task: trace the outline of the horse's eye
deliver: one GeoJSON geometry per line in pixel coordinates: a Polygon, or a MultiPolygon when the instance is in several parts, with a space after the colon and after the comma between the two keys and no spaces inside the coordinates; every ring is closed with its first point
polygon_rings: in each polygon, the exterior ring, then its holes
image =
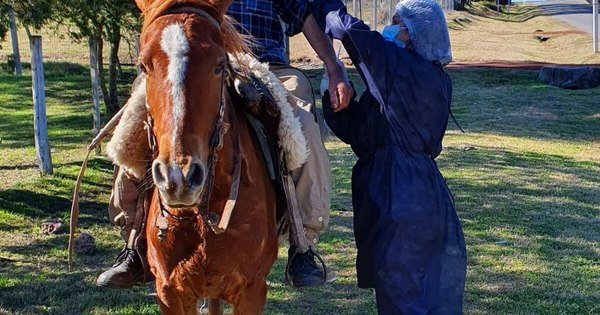
{"type": "Polygon", "coordinates": [[[224,60],[222,60],[215,69],[215,74],[218,75],[222,75],[224,73],[226,65],[226,61],[224,60]]]}
{"type": "Polygon", "coordinates": [[[140,62],[139,61],[138,66],[140,69],[144,74],[148,74],[148,70],[145,64],[140,62]]]}

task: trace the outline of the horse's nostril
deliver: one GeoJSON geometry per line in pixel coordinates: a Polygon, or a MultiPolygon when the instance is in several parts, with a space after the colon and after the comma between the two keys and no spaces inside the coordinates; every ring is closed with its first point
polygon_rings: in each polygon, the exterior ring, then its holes
{"type": "Polygon", "coordinates": [[[167,180],[167,168],[165,164],[158,161],[154,161],[153,163],[152,170],[153,175],[155,184],[159,186],[162,186],[166,184],[167,180]]]}
{"type": "Polygon", "coordinates": [[[192,163],[189,168],[188,175],[187,173],[187,178],[190,188],[193,188],[198,187],[202,185],[204,180],[204,169],[201,164],[196,163],[192,163]]]}

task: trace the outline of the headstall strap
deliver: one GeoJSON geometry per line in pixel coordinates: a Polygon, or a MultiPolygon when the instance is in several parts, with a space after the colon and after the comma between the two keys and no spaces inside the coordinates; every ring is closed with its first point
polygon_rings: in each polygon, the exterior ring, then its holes
{"type": "Polygon", "coordinates": [[[166,15],[170,14],[185,13],[193,13],[206,18],[208,20],[220,31],[221,31],[221,26],[219,22],[211,15],[206,11],[198,7],[190,6],[179,6],[181,7],[177,7],[169,9],[165,14],[166,15]]]}
{"type": "Polygon", "coordinates": [[[147,133],[149,147],[152,155],[152,159],[156,158],[158,154],[158,150],[156,138],[153,131],[153,120],[152,116],[148,112],[147,119],[144,123],[144,129],[146,129],[147,133]]]}
{"type": "Polygon", "coordinates": [[[225,77],[223,76],[221,83],[221,99],[219,107],[219,114],[215,122],[215,127],[211,139],[210,148],[211,146],[211,151],[208,162],[208,168],[207,181],[205,184],[204,190],[201,196],[198,211],[204,212],[204,217],[207,224],[212,228],[214,232],[218,234],[218,231],[213,227],[217,226],[220,216],[212,211],[208,208],[211,195],[214,184],[215,170],[218,159],[218,150],[222,149],[223,141],[223,137],[229,127],[229,125],[224,122],[225,100],[225,77]]]}
{"type": "MultiPolygon", "coordinates": [[[[168,218],[172,218],[178,221],[190,221],[195,218],[202,217],[211,228],[215,234],[223,233],[227,227],[237,200],[241,170],[241,163],[240,148],[234,107],[229,109],[229,124],[224,121],[226,102],[226,86],[230,86],[233,70],[227,55],[227,60],[222,66],[221,97],[218,116],[216,119],[210,145],[211,151],[208,160],[208,170],[207,179],[195,215],[181,216],[173,215],[164,207],[159,194],[158,199],[160,211],[154,225],[159,229],[158,236],[159,240],[164,240],[169,227],[168,218]],[[233,171],[229,197],[224,207],[222,217],[208,209],[209,204],[214,184],[215,170],[218,159],[218,151],[222,148],[224,135],[228,132],[230,125],[232,130],[231,135],[233,150],[233,171]]],[[[220,25],[214,17],[204,10],[196,7],[178,7],[168,10],[165,14],[188,13],[194,13],[206,18],[221,31],[220,25]]],[[[157,158],[158,152],[156,138],[153,132],[153,120],[149,113],[145,126],[148,132],[149,145],[153,153],[153,158],[157,158]]]]}

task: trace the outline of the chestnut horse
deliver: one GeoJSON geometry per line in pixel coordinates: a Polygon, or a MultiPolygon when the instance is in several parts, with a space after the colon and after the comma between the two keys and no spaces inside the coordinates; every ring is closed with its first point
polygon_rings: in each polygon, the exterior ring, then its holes
{"type": "MultiPolygon", "coordinates": [[[[139,61],[147,76],[147,104],[155,154],[152,166],[152,175],[155,187],[149,199],[146,233],[148,248],[148,264],[156,279],[156,289],[161,309],[164,314],[197,314],[196,306],[198,298],[205,297],[214,302],[218,299],[232,303],[235,314],[261,314],[266,300],[267,285],[266,278],[278,252],[274,190],[264,166],[260,150],[254,145],[248,124],[232,105],[226,89],[229,65],[227,53],[237,53],[248,50],[243,39],[234,29],[224,14],[231,0],[187,0],[135,0],[145,18],[140,40],[141,47],[139,61]],[[235,177],[239,177],[239,191],[235,208],[225,231],[218,234],[210,228],[209,221],[218,222],[224,216],[223,209],[232,206],[238,182],[235,177]]],[[[210,314],[221,313],[220,302],[211,305],[210,314]]]]}

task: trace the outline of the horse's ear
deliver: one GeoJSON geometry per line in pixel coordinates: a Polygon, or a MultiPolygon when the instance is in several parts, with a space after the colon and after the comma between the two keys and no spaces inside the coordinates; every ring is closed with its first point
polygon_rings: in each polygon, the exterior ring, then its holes
{"type": "Polygon", "coordinates": [[[141,11],[143,13],[147,12],[145,11],[157,0],[135,0],[136,4],[141,11]]]}
{"type": "MultiPolygon", "coordinates": [[[[227,11],[227,10],[233,1],[234,0],[208,0],[207,2],[211,4],[220,14],[225,15],[227,11]]],[[[140,0],[135,0],[138,1],[140,0]]]]}

